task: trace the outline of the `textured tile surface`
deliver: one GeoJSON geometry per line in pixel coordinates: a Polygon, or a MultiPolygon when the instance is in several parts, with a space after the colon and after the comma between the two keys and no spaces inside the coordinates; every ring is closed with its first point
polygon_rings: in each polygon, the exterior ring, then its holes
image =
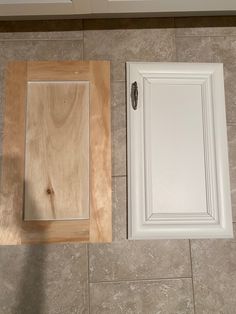
{"type": "Polygon", "coordinates": [[[76,41],[72,40],[48,41],[32,40],[24,41],[18,40],[16,41],[0,41],[0,63],[1,65],[5,62],[12,60],[66,60],[81,59],[83,49],[81,40],[76,41]]]}
{"type": "Polygon", "coordinates": [[[171,61],[175,59],[175,33],[174,29],[144,29],[142,30],[112,30],[90,31],[84,31],[84,55],[85,59],[103,59],[112,61],[112,80],[125,80],[125,61],[171,61]]]}
{"type": "Polygon", "coordinates": [[[214,62],[221,62],[225,64],[229,64],[236,63],[235,57],[236,49],[236,37],[232,36],[227,36],[223,37],[212,37],[212,49],[214,58],[213,59],[214,62]]]}
{"type": "Polygon", "coordinates": [[[149,279],[179,277],[187,277],[191,276],[190,269],[189,245],[187,240],[164,240],[130,241],[125,241],[115,242],[111,244],[89,245],[89,260],[90,278],[91,282],[103,281],[122,280],[149,279]]]}
{"type": "Polygon", "coordinates": [[[4,32],[0,33],[0,40],[43,40],[72,40],[70,39],[82,40],[83,38],[83,32],[81,31],[69,31],[67,32],[4,32]]]}
{"type": "Polygon", "coordinates": [[[224,64],[225,89],[226,103],[227,107],[227,120],[230,124],[230,122],[236,122],[236,95],[235,91],[236,75],[236,62],[235,58],[236,52],[236,37],[232,37],[228,36],[229,37],[218,37],[212,38],[213,62],[219,62],[224,64]]]}
{"type": "Polygon", "coordinates": [[[212,62],[212,55],[211,38],[209,37],[178,37],[177,36],[176,41],[177,61],[182,62],[212,62]]]}
{"type": "Polygon", "coordinates": [[[113,82],[111,85],[111,95],[112,95],[111,99],[112,127],[112,175],[126,175],[126,113],[125,86],[125,82],[113,82]]]}
{"type": "Polygon", "coordinates": [[[226,110],[227,122],[230,123],[236,123],[236,95],[235,91],[236,77],[236,63],[234,64],[229,64],[231,65],[224,64],[224,76],[225,90],[226,110]]]}
{"type": "Polygon", "coordinates": [[[235,223],[236,221],[236,125],[231,125],[233,126],[228,126],[228,147],[229,157],[230,175],[231,195],[232,212],[233,220],[235,223]]]}
{"type": "Polygon", "coordinates": [[[111,85],[111,92],[112,98],[111,96],[112,124],[112,128],[113,130],[117,130],[122,129],[126,127],[126,96],[125,98],[126,92],[125,94],[126,88],[126,83],[124,82],[112,82],[111,85]]]}
{"type": "Polygon", "coordinates": [[[180,279],[176,280],[166,280],[143,282],[101,283],[90,285],[91,297],[91,314],[100,314],[104,313],[109,314],[155,314],[159,313],[172,314],[193,314],[193,304],[191,279],[180,279]]]}
{"type": "Polygon", "coordinates": [[[112,217],[113,221],[113,241],[123,240],[126,239],[127,235],[127,217],[126,188],[126,182],[127,178],[125,177],[113,177],[112,181],[113,191],[112,217]]]}
{"type": "Polygon", "coordinates": [[[236,27],[196,27],[192,28],[177,28],[176,31],[176,36],[189,36],[187,37],[194,36],[235,36],[236,34],[236,27]]]}
{"type": "Polygon", "coordinates": [[[112,174],[115,176],[126,175],[126,157],[127,149],[126,140],[127,136],[126,132],[126,128],[121,128],[116,130],[112,130],[112,174]]]}
{"type": "Polygon", "coordinates": [[[221,240],[195,240],[191,241],[192,250],[193,270],[194,289],[195,295],[196,314],[211,314],[215,313],[224,314],[235,314],[236,304],[236,241],[231,239],[227,240],[221,240]]]}
{"type": "Polygon", "coordinates": [[[87,267],[87,254],[85,245],[55,245],[39,246],[22,246],[0,247],[0,276],[1,280],[0,291],[0,313],[9,314],[45,314],[88,313],[87,267]]]}

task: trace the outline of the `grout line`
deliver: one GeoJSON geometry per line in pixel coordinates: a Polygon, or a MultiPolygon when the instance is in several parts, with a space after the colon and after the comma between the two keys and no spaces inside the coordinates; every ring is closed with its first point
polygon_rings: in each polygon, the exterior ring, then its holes
{"type": "Polygon", "coordinates": [[[236,35],[226,35],[228,34],[223,35],[225,34],[219,35],[206,34],[208,35],[200,34],[196,34],[198,35],[191,34],[193,35],[176,35],[177,38],[186,38],[201,37],[207,37],[205,38],[210,37],[218,38],[221,37],[219,38],[230,37],[236,37],[236,35]]]}
{"type": "Polygon", "coordinates": [[[164,277],[160,278],[144,279],[136,279],[128,280],[130,279],[114,280],[108,280],[94,281],[90,282],[91,284],[108,283],[120,283],[137,282],[156,282],[165,280],[169,281],[173,280],[186,279],[192,279],[192,277],[184,276],[186,277],[174,277],[168,278],[164,277]]]}
{"type": "Polygon", "coordinates": [[[227,126],[236,126],[236,122],[229,122],[228,121],[227,126]]]}
{"type": "Polygon", "coordinates": [[[193,277],[193,271],[192,260],[191,245],[191,240],[189,240],[189,245],[190,261],[191,276],[192,284],[192,288],[193,304],[193,309],[194,313],[196,313],[195,300],[194,284],[193,277]]]}
{"type": "MultiPolygon", "coordinates": [[[[124,79],[116,80],[118,79],[111,79],[111,83],[126,83],[126,80],[124,79]]],[[[111,60],[111,62],[112,62],[112,61],[111,60]]],[[[124,62],[125,62],[125,61],[124,60],[124,62]]]]}
{"type": "Polygon", "coordinates": [[[112,178],[127,177],[126,173],[125,175],[112,175],[112,178]]]}

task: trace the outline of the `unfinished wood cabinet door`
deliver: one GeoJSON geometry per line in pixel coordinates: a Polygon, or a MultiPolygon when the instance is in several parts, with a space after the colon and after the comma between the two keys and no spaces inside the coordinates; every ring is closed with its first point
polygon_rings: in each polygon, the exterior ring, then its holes
{"type": "Polygon", "coordinates": [[[13,62],[8,64],[6,86],[6,97],[1,185],[0,243],[5,244],[37,243],[44,242],[110,242],[112,237],[111,224],[111,176],[110,123],[110,81],[109,62],[103,61],[67,62],[13,62]]]}

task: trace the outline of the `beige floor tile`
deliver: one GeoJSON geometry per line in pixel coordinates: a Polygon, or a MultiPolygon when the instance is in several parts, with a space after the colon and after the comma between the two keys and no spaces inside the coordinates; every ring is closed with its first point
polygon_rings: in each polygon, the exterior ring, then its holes
{"type": "Polygon", "coordinates": [[[87,268],[88,270],[86,245],[36,245],[34,246],[22,246],[0,247],[0,276],[1,280],[0,291],[0,313],[9,314],[43,314],[88,313],[87,268]]]}
{"type": "Polygon", "coordinates": [[[111,104],[112,124],[112,129],[114,130],[118,130],[126,127],[126,96],[125,98],[126,90],[126,86],[125,82],[112,82],[111,85],[111,104]]]}
{"type": "Polygon", "coordinates": [[[126,132],[126,128],[120,128],[122,129],[112,130],[112,174],[113,176],[117,176],[126,175],[126,154],[127,150],[126,143],[126,136],[127,138],[126,132]]]}
{"type": "Polygon", "coordinates": [[[229,157],[230,175],[231,193],[232,213],[233,217],[233,221],[236,222],[236,125],[232,126],[228,126],[228,145],[229,157]]]}
{"type": "Polygon", "coordinates": [[[165,280],[155,281],[133,282],[105,283],[90,284],[91,314],[105,314],[103,313],[112,314],[155,314],[159,313],[172,314],[194,314],[193,309],[192,288],[191,279],[179,279],[175,280],[165,280]]]}
{"type": "Polygon", "coordinates": [[[111,103],[112,125],[112,173],[114,176],[121,175],[126,175],[126,111],[125,88],[125,82],[113,82],[111,85],[111,103]]]}
{"type": "Polygon", "coordinates": [[[126,240],[126,241],[115,242],[111,244],[89,245],[90,277],[91,282],[121,280],[148,279],[187,277],[191,276],[190,267],[189,244],[187,240],[163,240],[131,241],[126,240]]]}
{"type": "Polygon", "coordinates": [[[82,41],[79,40],[51,41],[30,40],[26,41],[17,40],[15,41],[0,41],[0,62],[1,68],[7,61],[16,60],[69,60],[82,59],[83,55],[83,50],[82,41]]]}
{"type": "Polygon", "coordinates": [[[180,37],[187,36],[235,36],[236,34],[236,27],[195,27],[193,28],[177,28],[176,31],[176,36],[180,37]]]}
{"type": "Polygon", "coordinates": [[[212,62],[212,57],[211,38],[209,37],[177,37],[176,40],[177,62],[212,62]]]}
{"type": "Polygon", "coordinates": [[[112,196],[113,201],[112,208],[113,232],[113,241],[117,241],[126,239],[127,237],[127,217],[126,188],[126,182],[127,178],[125,177],[113,177],[112,180],[113,192],[112,196]]]}
{"type": "Polygon", "coordinates": [[[225,90],[226,110],[227,122],[230,123],[236,123],[236,95],[235,91],[236,81],[236,63],[234,64],[224,64],[224,72],[225,90]]]}
{"type": "Polygon", "coordinates": [[[213,62],[219,62],[224,64],[225,89],[226,104],[227,116],[227,123],[236,123],[236,95],[235,91],[236,77],[236,61],[235,57],[236,53],[236,37],[232,37],[228,36],[229,37],[218,37],[212,38],[213,62]]]}
{"type": "Polygon", "coordinates": [[[194,286],[195,298],[196,314],[235,314],[236,304],[236,241],[231,239],[225,240],[216,239],[218,240],[195,240],[191,241],[192,250],[193,272],[194,286]]]}
{"type": "Polygon", "coordinates": [[[83,32],[81,31],[57,31],[59,32],[53,31],[55,32],[4,32],[0,32],[0,41],[3,40],[83,40],[83,32]]]}
{"type": "Polygon", "coordinates": [[[211,38],[212,42],[213,60],[215,62],[221,62],[225,64],[225,65],[229,64],[236,63],[235,57],[236,51],[236,37],[234,36],[226,36],[224,37],[213,37],[211,38]]]}
{"type": "Polygon", "coordinates": [[[85,59],[103,59],[112,61],[112,80],[125,80],[125,61],[171,61],[175,60],[175,33],[174,29],[142,29],[140,30],[110,30],[88,31],[84,31],[84,55],[85,59]]]}

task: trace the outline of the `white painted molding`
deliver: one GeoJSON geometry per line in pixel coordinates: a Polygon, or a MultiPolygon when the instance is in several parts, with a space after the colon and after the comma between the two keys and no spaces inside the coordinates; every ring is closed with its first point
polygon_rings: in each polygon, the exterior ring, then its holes
{"type": "Polygon", "coordinates": [[[127,62],[127,103],[128,125],[128,197],[129,239],[182,238],[222,238],[233,237],[229,174],[224,89],[223,64],[171,63],[149,63],[127,62]],[[135,80],[138,85],[138,102],[137,111],[132,108],[130,89],[131,85],[135,80]]]}
{"type": "Polygon", "coordinates": [[[119,13],[146,12],[169,13],[173,13],[208,12],[224,12],[224,13],[236,10],[236,4],[235,0],[224,0],[226,1],[218,0],[177,0],[179,1],[173,0],[122,0],[92,0],[92,9],[94,13],[119,13]]]}

